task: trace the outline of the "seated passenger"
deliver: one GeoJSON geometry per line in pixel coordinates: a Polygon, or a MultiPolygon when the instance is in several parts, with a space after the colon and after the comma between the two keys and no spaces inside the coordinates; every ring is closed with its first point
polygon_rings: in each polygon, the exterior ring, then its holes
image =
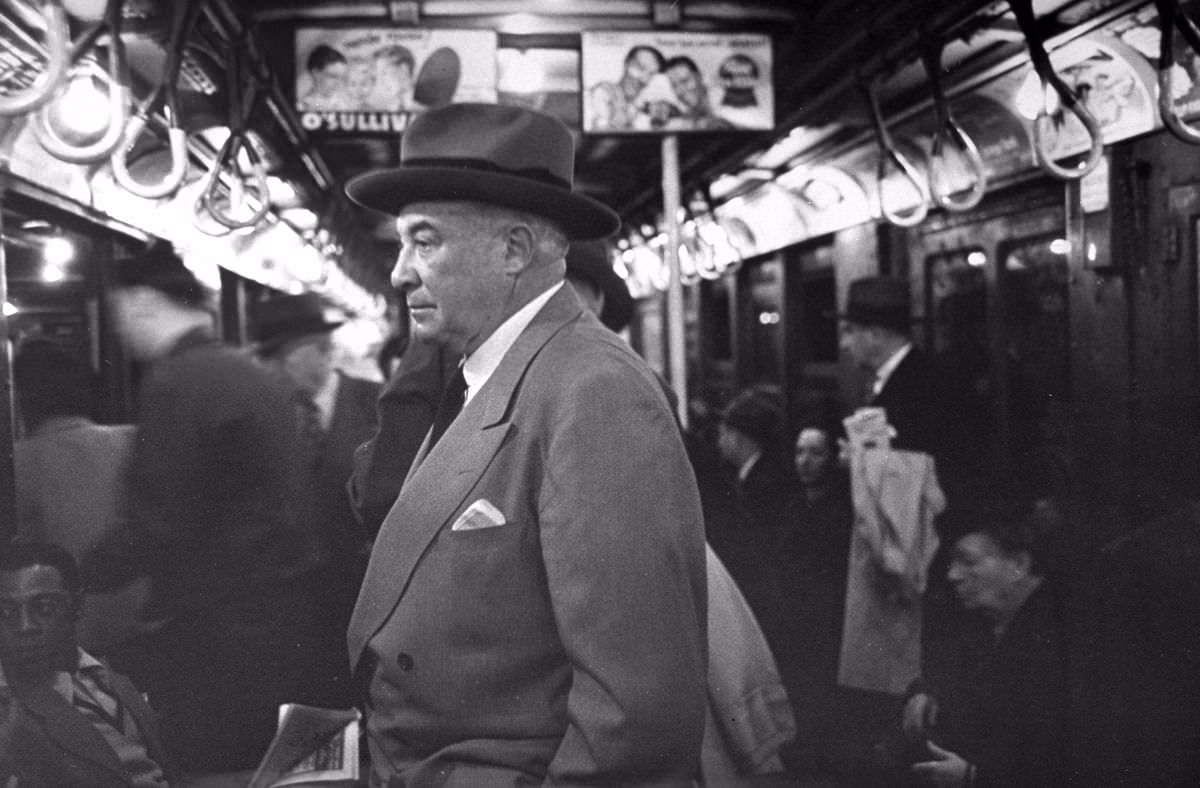
{"type": "Polygon", "coordinates": [[[15,541],[0,551],[0,783],[63,788],[94,788],[98,786],[167,787],[170,775],[150,708],[128,680],[77,646],[76,621],[82,599],[77,566],[70,554],[57,545],[15,541]]]}
{"type": "Polygon", "coordinates": [[[948,578],[965,609],[981,613],[981,628],[965,634],[961,648],[942,655],[929,654],[925,675],[912,686],[903,711],[902,730],[914,763],[911,772],[925,783],[940,786],[1052,786],[1064,784],[1066,751],[1065,730],[1067,695],[1063,625],[1055,589],[1048,576],[1048,542],[1056,521],[1048,512],[1038,511],[984,525],[962,536],[954,546],[948,578]]]}

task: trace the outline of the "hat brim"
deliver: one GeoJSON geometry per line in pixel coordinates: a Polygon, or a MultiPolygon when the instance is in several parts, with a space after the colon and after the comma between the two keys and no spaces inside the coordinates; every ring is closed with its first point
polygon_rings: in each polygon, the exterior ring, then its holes
{"type": "Polygon", "coordinates": [[[280,333],[267,339],[258,341],[254,346],[255,351],[261,355],[268,355],[274,352],[287,343],[303,337],[331,332],[343,325],[345,321],[323,321],[319,323],[310,324],[280,333]]]}
{"type": "Polygon", "coordinates": [[[587,196],[527,178],[506,173],[451,167],[422,167],[393,168],[365,173],[350,180],[345,187],[347,195],[357,204],[391,215],[398,215],[405,206],[421,201],[454,200],[478,201],[531,212],[556,222],[570,240],[590,240],[604,238],[614,233],[620,226],[619,217],[610,208],[587,196]]]}

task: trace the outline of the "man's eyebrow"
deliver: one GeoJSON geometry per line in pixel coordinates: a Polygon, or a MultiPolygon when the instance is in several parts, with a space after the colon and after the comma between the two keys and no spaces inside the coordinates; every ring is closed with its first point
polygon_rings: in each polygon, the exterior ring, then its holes
{"type": "Polygon", "coordinates": [[[420,219],[415,221],[410,225],[398,225],[397,229],[400,234],[410,236],[423,231],[436,231],[436,228],[431,220],[425,219],[420,219]]]}

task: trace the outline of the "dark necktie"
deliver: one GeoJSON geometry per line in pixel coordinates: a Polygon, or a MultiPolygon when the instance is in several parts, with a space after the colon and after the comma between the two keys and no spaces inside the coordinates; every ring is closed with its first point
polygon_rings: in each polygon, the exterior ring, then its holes
{"type": "Polygon", "coordinates": [[[73,689],[72,704],[87,717],[94,721],[98,720],[104,722],[119,733],[125,733],[125,711],[120,701],[104,682],[101,669],[93,667],[78,671],[72,675],[73,689]],[[82,679],[84,670],[91,684],[82,679]]]}
{"type": "Polygon", "coordinates": [[[467,387],[461,363],[447,383],[440,399],[431,430],[429,449],[433,448],[446,429],[463,408],[467,387]]]}
{"type": "Polygon", "coordinates": [[[297,412],[299,434],[303,445],[311,464],[316,464],[323,446],[325,433],[321,423],[319,408],[309,395],[298,390],[293,397],[297,412]]]}

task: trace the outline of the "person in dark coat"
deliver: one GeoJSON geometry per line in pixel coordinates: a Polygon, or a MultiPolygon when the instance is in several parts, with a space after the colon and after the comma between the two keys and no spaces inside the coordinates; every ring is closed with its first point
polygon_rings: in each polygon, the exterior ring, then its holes
{"type": "Polygon", "coordinates": [[[118,332],[133,357],[147,364],[141,376],[137,433],[126,483],[127,517],[92,550],[84,565],[89,588],[110,589],[138,575],[149,575],[152,585],[150,605],[170,620],[160,629],[142,638],[126,669],[153,698],[162,717],[164,742],[184,771],[215,772],[254,768],[273,736],[279,703],[321,700],[311,696],[318,677],[312,644],[320,637],[313,574],[319,560],[319,538],[296,512],[300,476],[295,461],[300,454],[292,407],[286,388],[253,358],[216,340],[205,290],[169,245],[157,244],[139,256],[117,261],[112,303],[118,332]]]}
{"type": "Polygon", "coordinates": [[[779,578],[781,568],[777,547],[783,527],[783,513],[790,484],[787,471],[779,458],[778,438],[781,424],[781,409],[768,394],[752,389],[746,389],[733,398],[721,412],[717,432],[717,449],[722,461],[722,475],[710,477],[702,494],[709,542],[742,590],[774,651],[788,624],[779,578]]]}
{"type": "Polygon", "coordinates": [[[806,773],[828,773],[830,743],[836,732],[831,722],[838,717],[836,687],[853,513],[847,475],[837,462],[836,433],[831,427],[809,423],[798,432],[794,450],[795,487],[789,493],[783,519],[784,528],[776,552],[780,567],[780,587],[787,612],[787,624],[776,646],[776,657],[795,708],[799,730],[796,741],[797,768],[806,773]]]}
{"type": "Polygon", "coordinates": [[[935,378],[927,358],[911,341],[911,300],[908,282],[890,277],[867,277],[851,282],[846,310],[839,316],[842,321],[840,347],[855,364],[871,375],[865,405],[886,409],[887,420],[897,433],[892,440],[892,448],[924,452],[939,458],[945,449],[948,426],[935,378]]]}
{"type": "Polygon", "coordinates": [[[333,332],[343,321],[327,317],[324,304],[317,293],[278,296],[260,303],[255,311],[258,354],[291,388],[303,454],[301,471],[305,496],[301,516],[309,518],[311,531],[322,538],[321,609],[324,616],[330,676],[330,702],[340,706],[353,706],[356,700],[344,654],[344,634],[365,570],[371,540],[353,512],[346,489],[356,448],[376,431],[376,404],[381,384],[345,374],[334,366],[333,332]]]}
{"type": "Polygon", "coordinates": [[[955,544],[948,577],[963,607],[979,615],[974,627],[963,630],[957,648],[927,655],[924,675],[909,690],[901,725],[912,760],[911,772],[921,783],[939,786],[1003,786],[1013,788],[1063,785],[1067,774],[1067,736],[1068,700],[1064,625],[1058,591],[1052,579],[1050,542],[1061,524],[1049,510],[1033,510],[1014,516],[1001,516],[963,535],[955,544]]]}
{"type": "Polygon", "coordinates": [[[76,624],[83,597],[77,564],[65,549],[55,544],[16,540],[0,549],[0,782],[25,786],[54,786],[58,788],[166,788],[173,775],[159,736],[155,716],[138,689],[126,678],[78,646],[76,624]]]}

